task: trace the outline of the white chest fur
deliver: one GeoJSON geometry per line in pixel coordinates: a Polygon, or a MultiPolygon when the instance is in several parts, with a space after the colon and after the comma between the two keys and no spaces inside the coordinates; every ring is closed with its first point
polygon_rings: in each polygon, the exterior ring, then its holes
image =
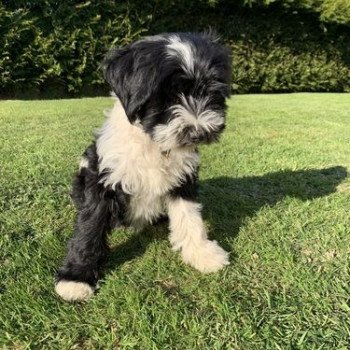
{"type": "Polygon", "coordinates": [[[100,130],[96,145],[100,162],[99,171],[108,170],[109,174],[103,184],[114,186],[120,182],[123,191],[129,194],[131,199],[128,210],[128,220],[137,227],[146,222],[151,222],[164,212],[165,199],[170,190],[181,183],[187,174],[191,174],[195,171],[198,164],[198,155],[193,148],[182,148],[172,150],[165,155],[159,147],[140,127],[130,124],[119,101],[117,101],[114,107],[108,114],[108,118],[100,130]]]}

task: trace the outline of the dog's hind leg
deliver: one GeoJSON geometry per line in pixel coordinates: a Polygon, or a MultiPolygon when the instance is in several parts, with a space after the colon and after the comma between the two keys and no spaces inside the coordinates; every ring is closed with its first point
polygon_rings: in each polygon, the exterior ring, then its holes
{"type": "Polygon", "coordinates": [[[106,239],[107,233],[117,224],[120,205],[118,198],[118,192],[104,187],[100,182],[96,169],[83,167],[80,171],[74,184],[72,195],[77,205],[78,211],[74,236],[69,242],[67,255],[63,265],[58,271],[55,290],[63,299],[70,301],[75,301],[87,299],[93,294],[100,273],[100,269],[104,258],[108,250],[106,239]]]}
{"type": "Polygon", "coordinates": [[[168,212],[170,224],[170,241],[174,250],[180,250],[184,262],[205,273],[215,272],[229,264],[228,253],[219,246],[216,241],[212,241],[208,239],[206,229],[201,214],[201,205],[196,200],[197,195],[194,180],[187,179],[187,182],[180,187],[175,189],[168,200],[168,212]]]}

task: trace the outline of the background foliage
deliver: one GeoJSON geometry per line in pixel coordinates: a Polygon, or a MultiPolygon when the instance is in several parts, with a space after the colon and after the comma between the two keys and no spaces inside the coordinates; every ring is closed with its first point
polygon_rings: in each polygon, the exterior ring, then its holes
{"type": "Polygon", "coordinates": [[[214,28],[221,34],[223,41],[232,48],[233,73],[233,91],[238,93],[257,92],[320,91],[350,91],[350,0],[204,0],[192,1],[186,0],[114,1],[110,0],[80,1],[75,0],[65,1],[44,0],[30,1],[4,1],[0,2],[0,97],[54,97],[101,94],[108,91],[98,66],[109,47],[127,44],[140,36],[167,31],[193,31],[214,28]]]}

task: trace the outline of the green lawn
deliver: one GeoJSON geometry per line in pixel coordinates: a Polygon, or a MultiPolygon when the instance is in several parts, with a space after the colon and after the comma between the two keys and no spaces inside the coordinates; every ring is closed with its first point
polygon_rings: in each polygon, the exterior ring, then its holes
{"type": "Polygon", "coordinates": [[[201,199],[210,235],[231,253],[231,265],[218,274],[204,275],[183,264],[178,254],[170,250],[166,226],[151,227],[139,235],[131,230],[113,232],[109,240],[113,249],[101,287],[96,295],[84,304],[68,304],[59,299],[53,292],[54,274],[64,255],[66,243],[71,234],[75,212],[69,196],[71,178],[78,166],[78,158],[92,138],[92,133],[103,121],[102,110],[113,103],[107,98],[49,101],[0,101],[0,349],[179,349],[207,349],[262,350],[268,349],[343,350],[350,349],[350,289],[349,285],[350,227],[350,180],[346,172],[350,167],[350,94],[293,94],[234,96],[229,102],[228,125],[220,144],[202,147],[201,178],[201,199]]]}

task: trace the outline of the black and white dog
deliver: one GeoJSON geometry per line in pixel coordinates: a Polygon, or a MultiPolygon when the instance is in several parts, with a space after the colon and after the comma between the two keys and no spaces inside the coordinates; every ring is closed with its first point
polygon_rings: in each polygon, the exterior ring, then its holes
{"type": "Polygon", "coordinates": [[[63,265],[58,271],[55,290],[66,301],[84,300],[91,296],[95,289],[103,259],[107,252],[106,234],[119,225],[130,225],[139,229],[165,216],[169,217],[170,241],[173,249],[180,251],[184,262],[203,272],[215,272],[229,263],[228,254],[214,241],[209,241],[201,215],[201,206],[197,201],[198,154],[197,145],[217,141],[225,126],[225,100],[230,94],[230,60],[228,51],[218,43],[216,38],[210,34],[174,33],[147,37],[120,49],[113,50],[104,61],[105,78],[118,98],[106,121],[97,135],[94,143],[87,148],[80,162],[80,169],[74,181],[72,196],[78,211],[75,233],[68,245],[68,253],[63,265]]]}

